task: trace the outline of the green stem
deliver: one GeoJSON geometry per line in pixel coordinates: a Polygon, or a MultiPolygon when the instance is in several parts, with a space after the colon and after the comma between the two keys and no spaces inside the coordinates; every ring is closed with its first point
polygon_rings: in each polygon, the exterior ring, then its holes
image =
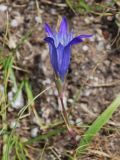
{"type": "MultiPolygon", "coordinates": [[[[2,115],[2,123],[3,131],[7,131],[7,122],[6,124],[7,116],[6,109],[3,108],[6,108],[5,100],[1,101],[4,103],[1,104],[2,112],[3,112],[2,115]]],[[[7,160],[8,159],[7,155],[8,157],[7,150],[7,143],[8,135],[7,134],[3,134],[3,158],[1,159],[5,160],[6,159],[7,160]]],[[[1,98],[4,99],[4,97],[1,98]]]]}
{"type": "Polygon", "coordinates": [[[59,96],[62,108],[62,109],[61,113],[64,121],[69,132],[71,132],[71,129],[68,118],[67,113],[64,106],[63,97],[63,83],[62,82],[58,77],[55,82],[56,82],[56,87],[58,91],[59,96]]]}
{"type": "Polygon", "coordinates": [[[70,130],[70,126],[68,118],[67,113],[65,109],[63,101],[63,97],[61,97],[59,96],[61,103],[62,109],[61,113],[67,128],[68,128],[69,132],[70,130]]]}

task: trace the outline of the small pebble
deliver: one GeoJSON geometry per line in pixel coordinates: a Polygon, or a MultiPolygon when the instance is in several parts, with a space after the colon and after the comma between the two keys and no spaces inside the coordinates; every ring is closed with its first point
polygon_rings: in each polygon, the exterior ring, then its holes
{"type": "Polygon", "coordinates": [[[79,74],[76,70],[74,73],[75,76],[78,76],[79,74]]]}
{"type": "Polygon", "coordinates": [[[86,24],[90,24],[94,21],[94,17],[86,17],[84,20],[86,24]]]}
{"type": "Polygon", "coordinates": [[[57,13],[55,9],[53,8],[52,7],[50,11],[52,15],[56,15],[57,13]]]}
{"type": "Polygon", "coordinates": [[[8,7],[3,4],[0,5],[0,10],[1,12],[5,12],[6,11],[8,7]]]}
{"type": "Polygon", "coordinates": [[[111,48],[110,44],[107,44],[106,47],[106,49],[110,50],[111,48]]]}
{"type": "Polygon", "coordinates": [[[57,96],[58,96],[58,93],[57,89],[54,89],[54,95],[57,96]]]}
{"type": "Polygon", "coordinates": [[[76,141],[79,141],[81,138],[81,136],[77,135],[76,137],[76,141]]]}
{"type": "Polygon", "coordinates": [[[76,125],[79,126],[81,125],[82,121],[80,118],[77,118],[76,121],[76,125]]]}
{"type": "Polygon", "coordinates": [[[43,84],[44,85],[51,84],[51,80],[48,78],[42,82],[43,84]]]}
{"type": "Polygon", "coordinates": [[[73,104],[74,100],[69,98],[68,101],[69,103],[73,104]]]}
{"type": "Polygon", "coordinates": [[[14,92],[13,91],[9,91],[11,92],[8,92],[8,98],[11,103],[12,108],[19,109],[23,107],[24,105],[24,101],[23,97],[22,92],[19,92],[15,100],[13,101],[14,96],[14,92]]]}
{"type": "Polygon", "coordinates": [[[42,20],[40,16],[36,16],[35,19],[36,22],[38,23],[42,23],[42,20]]]}
{"type": "Polygon", "coordinates": [[[48,117],[49,117],[51,113],[51,109],[49,108],[44,108],[44,110],[42,116],[43,118],[48,119],[48,117]]]}
{"type": "Polygon", "coordinates": [[[83,51],[88,51],[89,49],[90,48],[86,45],[85,45],[82,47],[83,51]]]}
{"type": "Polygon", "coordinates": [[[91,89],[86,89],[88,90],[84,90],[83,95],[88,97],[88,95],[89,97],[92,91],[91,89]]]}
{"type": "Polygon", "coordinates": [[[16,38],[14,36],[10,36],[8,43],[8,47],[11,49],[15,49],[17,44],[16,45],[17,41],[16,43],[16,38]]]}
{"type": "Polygon", "coordinates": [[[31,131],[31,137],[36,137],[37,136],[39,131],[38,127],[34,127],[36,128],[32,128],[31,131]]]}
{"type": "Polygon", "coordinates": [[[49,96],[48,96],[46,100],[48,101],[46,102],[50,102],[51,100],[49,96]]]}
{"type": "Polygon", "coordinates": [[[11,22],[11,26],[15,28],[18,27],[18,21],[17,23],[16,19],[13,19],[11,22]]]}
{"type": "Polygon", "coordinates": [[[75,125],[75,122],[73,120],[69,120],[69,122],[71,125],[75,125]]]}

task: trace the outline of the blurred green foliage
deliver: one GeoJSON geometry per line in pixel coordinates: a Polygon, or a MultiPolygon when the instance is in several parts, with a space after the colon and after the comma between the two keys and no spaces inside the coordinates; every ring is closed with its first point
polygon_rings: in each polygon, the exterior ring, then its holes
{"type": "Polygon", "coordinates": [[[71,0],[66,0],[66,2],[68,5],[73,11],[73,12],[83,14],[87,14],[92,13],[98,15],[105,13],[106,13],[107,9],[109,9],[113,7],[116,1],[114,0],[109,1],[107,2],[103,1],[102,3],[95,3],[94,1],[92,2],[88,1],[88,2],[84,0],[75,0],[77,1],[71,0]]]}

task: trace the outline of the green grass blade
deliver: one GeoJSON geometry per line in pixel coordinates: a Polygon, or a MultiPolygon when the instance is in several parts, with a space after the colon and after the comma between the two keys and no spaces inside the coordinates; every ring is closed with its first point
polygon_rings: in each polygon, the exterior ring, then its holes
{"type": "Polygon", "coordinates": [[[17,137],[19,136],[15,137],[15,143],[16,141],[15,146],[16,155],[18,160],[26,160],[25,150],[24,152],[25,147],[22,142],[21,142],[19,137],[17,137]]]}
{"type": "Polygon", "coordinates": [[[73,2],[70,0],[66,0],[66,2],[72,11],[75,12],[73,2]]]}
{"type": "MultiPolygon", "coordinates": [[[[13,63],[13,57],[10,56],[2,62],[0,62],[2,64],[3,68],[3,72],[4,88],[4,94],[2,95],[0,105],[1,105],[0,107],[1,111],[0,109],[2,120],[2,125],[3,131],[7,131],[8,126],[7,121],[7,88],[8,82],[10,75],[10,71],[12,67],[13,63]]],[[[8,152],[9,148],[8,141],[8,136],[9,135],[5,134],[3,136],[3,155],[2,160],[8,160],[9,150],[8,152]]]]}
{"type": "Polygon", "coordinates": [[[91,12],[91,8],[84,0],[80,0],[79,3],[79,8],[81,8],[82,10],[82,8],[87,12],[91,12]]]}
{"type": "Polygon", "coordinates": [[[15,74],[12,68],[10,70],[10,79],[12,82],[15,89],[17,90],[17,84],[15,74]]]}
{"type": "Polygon", "coordinates": [[[7,88],[8,81],[10,74],[13,64],[13,58],[14,57],[10,56],[3,62],[3,70],[4,84],[6,94],[5,92],[6,95],[7,92],[6,90],[7,88]]]}
{"type": "Polygon", "coordinates": [[[80,142],[79,146],[76,151],[76,155],[78,156],[85,151],[85,150],[92,140],[94,136],[98,133],[103,126],[104,125],[105,125],[112,116],[112,115],[117,109],[120,105],[120,95],[117,96],[117,97],[107,108],[93,123],[86,132],[80,142]]]}
{"type": "Polygon", "coordinates": [[[13,101],[14,102],[20,94],[21,92],[22,94],[22,89],[24,85],[24,81],[22,81],[19,85],[14,96],[13,101]]]}
{"type": "Polygon", "coordinates": [[[60,127],[62,128],[53,129],[55,130],[50,131],[47,133],[43,135],[40,135],[34,138],[29,139],[28,141],[24,142],[25,146],[27,144],[31,144],[39,142],[43,140],[45,140],[49,138],[50,140],[50,138],[55,136],[66,131],[66,128],[60,127]]]}
{"type": "Polygon", "coordinates": [[[25,88],[28,100],[28,103],[32,102],[31,103],[31,105],[35,105],[34,104],[33,98],[34,99],[31,87],[28,81],[26,79],[25,81],[25,88]]]}

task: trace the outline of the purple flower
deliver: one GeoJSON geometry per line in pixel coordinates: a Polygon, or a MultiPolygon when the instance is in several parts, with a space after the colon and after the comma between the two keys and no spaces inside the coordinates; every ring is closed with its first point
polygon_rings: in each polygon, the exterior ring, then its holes
{"type": "Polygon", "coordinates": [[[52,31],[48,24],[45,24],[45,30],[47,33],[48,37],[45,38],[45,41],[49,44],[50,56],[50,60],[55,73],[59,78],[63,81],[68,69],[70,63],[71,51],[71,46],[75,44],[77,44],[83,42],[82,38],[88,38],[92,36],[93,35],[80,35],[76,37],[73,37],[73,31],[69,32],[68,29],[67,21],[65,17],[64,16],[59,27],[59,31],[58,32],[54,31],[54,32],[52,31]]]}

